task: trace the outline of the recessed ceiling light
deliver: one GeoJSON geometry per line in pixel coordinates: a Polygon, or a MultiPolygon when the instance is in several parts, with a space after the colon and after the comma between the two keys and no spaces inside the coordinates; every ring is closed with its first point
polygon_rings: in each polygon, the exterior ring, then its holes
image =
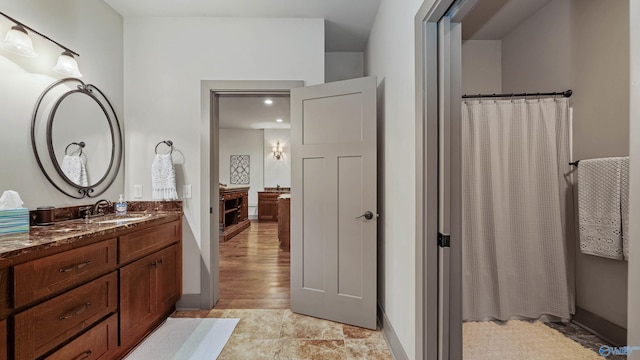
{"type": "Polygon", "coordinates": [[[277,121],[275,122],[280,122],[278,123],[283,122],[283,119],[279,118],[275,120],[277,121]]]}
{"type": "Polygon", "coordinates": [[[264,103],[267,105],[272,105],[273,103],[274,102],[270,99],[266,99],[265,101],[264,99],[264,103]]]}

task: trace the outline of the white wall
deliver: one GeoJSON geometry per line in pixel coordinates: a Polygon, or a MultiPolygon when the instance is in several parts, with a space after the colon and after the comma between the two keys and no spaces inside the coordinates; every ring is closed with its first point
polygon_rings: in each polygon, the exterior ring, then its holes
{"type": "MultiPolygon", "coordinates": [[[[47,86],[64,77],[51,71],[63,49],[35,34],[31,35],[38,58],[25,58],[0,49],[0,120],[1,124],[0,139],[4,153],[0,158],[0,191],[11,189],[19,192],[27,207],[32,209],[44,205],[62,206],[94,203],[92,199],[76,200],[68,197],[57,191],[46,179],[40,171],[31,148],[30,137],[30,123],[35,104],[39,96],[47,86]]],[[[1,11],[76,51],[81,55],[78,59],[80,69],[84,76],[83,81],[93,84],[102,90],[112,103],[119,118],[123,122],[123,64],[122,17],[101,0],[62,0],[53,2],[44,0],[32,0],[16,1],[0,0],[1,11]]],[[[101,196],[116,201],[118,193],[122,193],[124,177],[122,170],[111,188],[101,196]]],[[[1,37],[14,24],[0,16],[1,37]]]]}
{"type": "Polygon", "coordinates": [[[364,52],[327,52],[325,55],[325,82],[330,82],[363,77],[364,71],[364,52]]]}
{"type": "Polygon", "coordinates": [[[284,130],[278,129],[264,129],[264,187],[275,187],[278,185],[282,187],[291,187],[291,156],[290,133],[289,129],[284,130]],[[283,155],[279,160],[274,158],[272,149],[276,146],[278,141],[283,149],[283,155]]]}
{"type": "Polygon", "coordinates": [[[415,358],[415,307],[415,275],[417,271],[415,263],[415,101],[414,18],[423,0],[382,0],[365,50],[365,74],[377,76],[378,82],[378,208],[380,212],[378,250],[379,302],[389,320],[409,358],[415,358]]]}
{"type": "MultiPolygon", "coordinates": [[[[574,159],[584,159],[614,156],[625,156],[629,154],[629,52],[628,47],[629,25],[627,20],[629,1],[604,2],[597,0],[554,0],[504,38],[502,42],[503,58],[503,91],[508,92],[543,92],[571,89],[575,92],[569,101],[574,109],[574,159]]],[[[576,249],[576,306],[591,312],[624,328],[627,326],[627,263],[583,254],[579,250],[579,245],[576,249]]]]}
{"type": "Polygon", "coordinates": [[[502,93],[502,57],[501,40],[465,40],[462,44],[462,93],[471,95],[474,94],[497,94],[502,93]]]}
{"type": "Polygon", "coordinates": [[[230,183],[230,155],[250,155],[250,185],[248,204],[248,213],[251,218],[257,216],[257,192],[262,190],[264,186],[264,152],[263,148],[264,130],[220,129],[219,162],[219,178],[220,182],[232,186],[239,186],[230,183]]]}
{"type": "MultiPolygon", "coordinates": [[[[630,5],[630,105],[630,126],[629,139],[640,139],[640,102],[634,100],[640,98],[640,4],[636,1],[629,1],[630,5]]],[[[628,291],[628,304],[640,304],[640,222],[634,220],[630,225],[630,249],[628,291]]],[[[630,141],[630,219],[638,219],[640,215],[640,141],[630,141]]],[[[630,306],[628,316],[628,338],[627,345],[634,346],[640,345],[640,306],[630,306]]],[[[640,351],[634,351],[628,359],[632,360],[640,360],[640,351]]]]}
{"type": "Polygon", "coordinates": [[[307,85],[324,82],[324,19],[196,18],[126,18],[124,22],[124,57],[126,106],[124,112],[127,119],[126,132],[127,159],[125,185],[125,195],[131,194],[134,184],[144,184],[144,199],[150,198],[150,167],[155,143],[171,137],[184,162],[176,167],[179,190],[183,184],[192,184],[193,198],[184,201],[185,220],[183,224],[183,293],[188,294],[200,294],[200,258],[209,259],[199,252],[203,242],[211,240],[201,238],[204,217],[209,216],[200,209],[208,209],[208,199],[201,198],[202,184],[200,143],[209,141],[208,129],[202,129],[201,112],[201,80],[303,80],[307,85]]]}

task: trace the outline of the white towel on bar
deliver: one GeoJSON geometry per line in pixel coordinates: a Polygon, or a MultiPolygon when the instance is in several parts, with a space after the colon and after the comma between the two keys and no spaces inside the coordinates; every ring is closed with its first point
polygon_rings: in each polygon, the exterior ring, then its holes
{"type": "Polygon", "coordinates": [[[178,198],[176,188],[176,180],[175,171],[171,154],[156,154],[153,160],[152,167],[152,198],[155,200],[177,200],[178,198]]]}
{"type": "Polygon", "coordinates": [[[89,186],[88,185],[88,179],[85,165],[80,155],[65,155],[62,162],[61,167],[62,171],[69,180],[75,184],[85,187],[89,186]]]}
{"type": "Polygon", "coordinates": [[[621,200],[622,157],[584,160],[580,161],[578,169],[578,194],[580,247],[582,253],[594,255],[612,259],[623,260],[623,254],[621,200]]]}
{"type": "Polygon", "coordinates": [[[621,177],[620,181],[621,191],[621,211],[622,229],[623,249],[623,253],[624,259],[628,261],[629,255],[629,157],[623,157],[621,160],[621,177]]]}

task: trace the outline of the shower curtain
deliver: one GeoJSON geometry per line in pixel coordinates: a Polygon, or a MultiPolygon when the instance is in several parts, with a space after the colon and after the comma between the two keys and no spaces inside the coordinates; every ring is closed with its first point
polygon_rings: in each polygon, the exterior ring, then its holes
{"type": "Polygon", "coordinates": [[[464,321],[507,320],[511,318],[568,320],[573,310],[567,277],[565,197],[570,188],[564,174],[569,173],[569,137],[568,98],[547,98],[532,100],[471,100],[462,103],[462,151],[463,305],[463,317],[464,321]]]}

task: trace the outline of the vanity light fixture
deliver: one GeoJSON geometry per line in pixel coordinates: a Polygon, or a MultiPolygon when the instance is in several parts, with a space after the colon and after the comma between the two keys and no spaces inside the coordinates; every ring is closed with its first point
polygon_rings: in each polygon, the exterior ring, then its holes
{"type": "Polygon", "coordinates": [[[280,160],[283,154],[283,148],[280,146],[279,141],[278,141],[276,146],[272,148],[273,152],[273,157],[278,160],[280,160]]]}
{"type": "Polygon", "coordinates": [[[64,50],[58,59],[56,66],[53,69],[54,72],[67,76],[78,78],[82,76],[78,68],[78,64],[74,57],[79,55],[79,54],[45,35],[18,21],[2,12],[0,12],[0,15],[15,23],[7,33],[4,40],[0,44],[0,48],[4,49],[18,55],[32,58],[37,56],[33,48],[32,41],[28,34],[27,30],[37,34],[55,44],[64,50]]]}
{"type": "Polygon", "coordinates": [[[265,99],[264,102],[266,105],[272,105],[273,103],[274,102],[270,99],[265,99]]]}
{"type": "Polygon", "coordinates": [[[278,118],[277,120],[276,118],[276,122],[280,123],[284,121],[283,120],[282,118],[278,118]]]}

